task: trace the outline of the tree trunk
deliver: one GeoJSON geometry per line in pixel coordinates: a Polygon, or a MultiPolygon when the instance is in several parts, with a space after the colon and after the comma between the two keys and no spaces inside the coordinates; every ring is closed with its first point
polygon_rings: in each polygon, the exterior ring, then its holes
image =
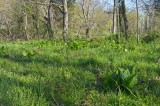
{"type": "Polygon", "coordinates": [[[67,42],[68,36],[68,13],[67,0],[62,0],[63,6],[63,39],[66,43],[67,42]]]}
{"type": "MultiPolygon", "coordinates": [[[[90,39],[90,37],[89,33],[92,26],[90,23],[90,20],[89,20],[91,17],[91,15],[93,19],[93,13],[92,16],[90,11],[91,5],[91,0],[83,0],[81,5],[82,9],[83,16],[84,20],[84,22],[86,25],[85,32],[87,40],[88,39],[90,39]]],[[[94,13],[94,8],[92,12],[94,13]]]]}
{"type": "MultiPolygon", "coordinates": [[[[120,44],[120,37],[121,39],[120,32],[120,16],[119,7],[117,7],[117,22],[118,34],[118,41],[120,44]]],[[[117,3],[118,3],[118,2],[117,1],[117,3]]]]}
{"type": "Polygon", "coordinates": [[[13,40],[13,36],[11,30],[11,28],[8,21],[6,17],[5,16],[5,21],[7,28],[9,37],[8,38],[12,40],[13,40]]]}
{"type": "Polygon", "coordinates": [[[139,15],[138,4],[138,0],[136,0],[136,4],[137,16],[137,32],[136,30],[137,38],[137,44],[139,41],[139,15]]]}
{"type": "Polygon", "coordinates": [[[90,34],[89,36],[90,28],[86,28],[86,38],[90,39],[90,34]]]}
{"type": "Polygon", "coordinates": [[[117,21],[116,16],[117,6],[117,2],[116,4],[117,0],[114,0],[113,15],[113,31],[112,31],[114,35],[116,32],[116,30],[117,28],[116,29],[117,25],[116,27],[117,21]]]}
{"type": "Polygon", "coordinates": [[[126,41],[128,41],[128,36],[129,38],[128,31],[128,20],[126,14],[125,0],[123,0],[121,1],[122,5],[122,14],[124,23],[124,27],[125,31],[126,41]]]}
{"type": "Polygon", "coordinates": [[[36,11],[35,22],[36,34],[35,38],[38,37],[39,33],[39,12],[37,4],[36,7],[36,11]]]}
{"type": "Polygon", "coordinates": [[[48,37],[51,38],[52,38],[53,35],[51,23],[51,8],[52,4],[51,6],[52,0],[50,0],[49,3],[47,14],[47,18],[48,18],[47,22],[48,28],[48,37]]]}
{"type": "Polygon", "coordinates": [[[151,13],[151,23],[150,30],[153,30],[154,22],[154,9],[151,13]]]}
{"type": "MultiPolygon", "coordinates": [[[[118,8],[118,12],[119,16],[118,14],[119,22],[118,20],[119,24],[119,31],[121,36],[121,32],[124,32],[122,24],[122,8],[121,4],[118,8]]],[[[119,0],[118,3],[121,3],[121,0],[119,0]]]]}
{"type": "Polygon", "coordinates": [[[29,38],[28,29],[28,16],[26,12],[24,12],[24,28],[26,40],[30,39],[29,38]]]}

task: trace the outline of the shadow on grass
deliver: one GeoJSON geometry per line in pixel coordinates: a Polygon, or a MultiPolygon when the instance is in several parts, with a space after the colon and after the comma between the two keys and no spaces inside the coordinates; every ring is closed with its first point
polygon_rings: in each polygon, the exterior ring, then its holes
{"type": "Polygon", "coordinates": [[[38,64],[46,66],[52,66],[59,67],[63,67],[63,66],[67,67],[71,66],[72,67],[77,68],[84,71],[89,71],[91,72],[98,69],[103,70],[105,70],[108,64],[104,63],[101,62],[94,58],[87,58],[77,59],[79,60],[75,62],[74,60],[66,60],[69,58],[61,57],[54,57],[42,55],[38,55],[35,57],[27,58],[29,57],[24,57],[23,55],[19,54],[13,54],[15,55],[7,56],[1,56],[0,54],[0,58],[6,59],[10,61],[20,63],[18,64],[24,65],[32,63],[38,64]]]}
{"type": "Polygon", "coordinates": [[[94,73],[95,70],[103,71],[106,70],[106,69],[109,65],[107,63],[103,63],[100,61],[94,58],[82,58],[84,59],[79,59],[77,62],[71,63],[72,66],[81,70],[83,70],[89,72],[94,73]]]}
{"type": "MultiPolygon", "coordinates": [[[[0,74],[0,82],[1,86],[0,91],[2,95],[0,95],[0,106],[12,106],[13,104],[16,105],[22,105],[17,101],[17,98],[19,98],[18,100],[20,100],[20,98],[18,97],[16,96],[18,95],[23,98],[23,96],[27,95],[27,97],[30,97],[35,103],[35,105],[38,100],[39,102],[38,98],[43,96],[43,99],[48,101],[47,102],[52,106],[53,105],[62,105],[66,104],[70,106],[73,106],[74,104],[73,102],[67,99],[68,100],[64,100],[62,96],[63,94],[64,96],[64,92],[63,90],[66,90],[63,87],[65,87],[64,85],[60,85],[65,83],[59,80],[61,79],[57,78],[53,79],[55,80],[51,80],[48,78],[45,79],[47,80],[43,80],[27,82],[22,81],[19,79],[13,77],[9,77],[5,75],[0,74]],[[29,91],[31,95],[25,94],[25,91],[22,89],[22,93],[21,91],[21,87],[22,88],[24,88],[25,88],[25,90],[32,90],[30,91],[29,91]],[[16,87],[16,92],[15,89],[13,91],[13,87],[16,87]],[[34,95],[34,98],[31,97],[34,95]],[[8,93],[10,94],[7,94],[8,93]],[[36,100],[33,100],[34,99],[36,100]]],[[[67,91],[67,89],[71,89],[70,88],[66,88],[67,91]]],[[[26,101],[22,101],[23,103],[26,101]]],[[[31,103],[33,102],[31,101],[30,101],[31,103]]],[[[67,83],[66,85],[68,85],[67,83]]],[[[68,92],[67,94],[69,94],[68,92]]]]}
{"type": "Polygon", "coordinates": [[[52,57],[41,55],[37,55],[39,56],[28,58],[30,57],[24,57],[23,55],[19,54],[13,54],[15,55],[8,56],[4,56],[0,55],[0,59],[1,58],[7,59],[13,62],[16,62],[21,64],[25,64],[33,62],[36,63],[40,63],[44,65],[59,65],[57,66],[62,65],[63,65],[63,59],[59,57],[52,57]]]}
{"type": "Polygon", "coordinates": [[[0,101],[0,105],[3,106],[12,106],[14,103],[14,105],[18,105],[17,101],[15,101],[14,97],[16,93],[13,89],[15,89],[12,87],[17,87],[23,85],[23,82],[18,80],[19,79],[9,77],[5,75],[0,74],[0,81],[1,87],[0,91],[1,93],[0,98],[1,96],[0,101]]]}
{"type": "MultiPolygon", "coordinates": [[[[93,76],[97,70],[99,71],[106,70],[105,66],[106,64],[101,62],[94,58],[87,58],[77,59],[76,62],[73,60],[69,60],[68,63],[66,62],[65,57],[55,57],[40,55],[33,58],[28,58],[23,56],[19,54],[14,54],[16,55],[13,55],[5,57],[4,56],[0,56],[0,58],[6,59],[13,62],[17,62],[19,64],[23,66],[23,65],[32,63],[44,65],[45,67],[50,66],[63,67],[72,67],[81,71],[79,72],[82,73],[85,71],[90,72],[93,76]]],[[[14,81],[9,83],[16,85],[15,86],[25,87],[27,89],[31,89],[33,93],[36,93],[39,97],[42,93],[44,94],[44,98],[49,102],[51,102],[54,104],[64,104],[73,105],[75,104],[71,101],[67,99],[68,100],[63,100],[63,98],[61,98],[61,95],[63,95],[63,89],[65,89],[69,90],[72,85],[69,85],[67,84],[72,82],[61,81],[59,83],[59,81],[56,82],[55,83],[53,79],[50,83],[50,78],[46,78],[45,76],[46,81],[35,82],[31,82],[27,83],[15,78],[11,78],[6,76],[0,76],[1,77],[5,77],[3,78],[7,81],[14,81]],[[59,92],[60,92],[61,90],[62,94],[56,93],[59,92]],[[63,83],[59,86],[57,85],[61,83],[63,83]],[[66,86],[63,85],[66,84],[66,86]],[[56,101],[57,103],[54,102],[56,101]]],[[[94,89],[98,91],[103,92],[102,86],[102,82],[97,78],[97,84],[95,84],[94,80],[91,79],[85,76],[87,74],[81,74],[83,75],[78,75],[76,76],[77,80],[76,82],[73,79],[73,86],[80,86],[76,83],[81,83],[78,80],[79,78],[85,82],[84,85],[88,90],[94,89]]],[[[40,73],[35,71],[33,73],[33,69],[29,70],[23,70],[21,72],[17,71],[13,72],[21,76],[27,76],[31,74],[35,74],[36,77],[38,75],[42,76],[40,73]]]]}

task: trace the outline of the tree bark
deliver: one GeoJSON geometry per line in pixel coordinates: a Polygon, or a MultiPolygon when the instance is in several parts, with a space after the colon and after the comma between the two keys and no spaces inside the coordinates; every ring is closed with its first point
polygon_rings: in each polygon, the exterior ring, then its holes
{"type": "Polygon", "coordinates": [[[90,32],[90,28],[86,28],[86,36],[89,40],[90,39],[89,32],[90,32]]]}
{"type": "Polygon", "coordinates": [[[116,26],[117,22],[116,16],[117,6],[117,2],[116,4],[117,0],[114,0],[113,15],[113,31],[112,31],[114,35],[116,33],[117,25],[116,26]]]}
{"type": "Polygon", "coordinates": [[[62,0],[63,6],[63,39],[66,43],[68,39],[68,13],[67,0],[62,0]]]}
{"type": "Polygon", "coordinates": [[[127,42],[129,37],[128,32],[128,20],[126,14],[125,0],[123,0],[121,1],[122,5],[122,14],[124,23],[124,27],[125,31],[126,40],[127,42]]]}
{"type": "Polygon", "coordinates": [[[52,3],[51,5],[52,1],[53,0],[50,0],[49,3],[47,14],[47,19],[48,17],[47,21],[48,31],[48,37],[51,38],[52,38],[53,34],[52,32],[51,19],[51,9],[52,3]]]}
{"type": "MultiPolygon", "coordinates": [[[[82,9],[83,16],[84,20],[86,27],[85,25],[85,30],[86,38],[89,39],[90,39],[90,34],[89,33],[92,26],[91,26],[89,18],[90,19],[92,15],[92,19],[93,17],[93,13],[91,16],[90,10],[91,6],[90,8],[91,4],[91,0],[83,0],[81,5],[82,9]]],[[[94,14],[94,10],[93,8],[93,12],[94,14]]]]}
{"type": "MultiPolygon", "coordinates": [[[[117,7],[117,22],[118,34],[118,41],[120,44],[120,37],[121,39],[120,31],[121,33],[120,26],[120,16],[119,7],[117,7]]],[[[118,2],[117,1],[117,3],[118,3],[118,2]]]]}
{"type": "MultiPolygon", "coordinates": [[[[119,16],[118,14],[119,22],[118,20],[119,24],[119,31],[121,36],[121,32],[124,32],[122,24],[122,8],[121,4],[118,8],[118,12],[119,16]]],[[[121,0],[119,0],[118,3],[119,5],[121,2],[121,0]]]]}
{"type": "Polygon", "coordinates": [[[24,28],[26,40],[30,39],[29,38],[28,29],[28,16],[26,12],[24,12],[24,28]]]}
{"type": "Polygon", "coordinates": [[[11,31],[11,28],[8,21],[6,17],[5,16],[5,21],[7,28],[9,37],[8,38],[12,40],[13,40],[13,35],[11,31]]]}
{"type": "Polygon", "coordinates": [[[138,4],[138,0],[136,0],[136,4],[137,16],[137,32],[136,30],[137,38],[137,44],[139,41],[139,15],[138,4]]]}

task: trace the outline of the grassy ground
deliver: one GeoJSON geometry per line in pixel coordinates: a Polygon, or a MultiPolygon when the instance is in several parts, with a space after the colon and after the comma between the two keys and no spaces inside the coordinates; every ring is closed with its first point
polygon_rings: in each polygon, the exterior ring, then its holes
{"type": "Polygon", "coordinates": [[[77,41],[66,44],[62,42],[58,41],[52,41],[42,40],[38,41],[16,42],[0,42],[0,49],[1,47],[0,56],[0,106],[63,106],[72,106],[76,105],[77,106],[81,105],[88,106],[158,106],[160,103],[160,43],[158,40],[154,42],[141,44],[137,44],[133,42],[126,44],[117,44],[111,40],[106,40],[99,39],[90,42],[84,41],[77,41]],[[135,89],[136,91],[136,96],[131,95],[124,92],[116,92],[112,90],[105,89],[103,85],[103,81],[98,80],[95,72],[98,71],[100,76],[105,76],[106,74],[114,72],[120,68],[122,68],[131,70],[135,70],[138,78],[138,82],[135,89]]]}

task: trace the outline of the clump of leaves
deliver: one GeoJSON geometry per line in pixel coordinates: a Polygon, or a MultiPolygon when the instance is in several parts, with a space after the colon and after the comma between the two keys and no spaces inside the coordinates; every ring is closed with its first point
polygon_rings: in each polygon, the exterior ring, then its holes
{"type": "Polygon", "coordinates": [[[71,41],[69,42],[68,42],[67,46],[71,49],[78,50],[83,48],[88,47],[89,43],[86,41],[71,41]]]}
{"type": "Polygon", "coordinates": [[[32,58],[33,57],[36,55],[36,51],[32,50],[24,50],[22,54],[23,54],[24,57],[32,58]]]}
{"type": "Polygon", "coordinates": [[[7,48],[3,46],[0,48],[0,55],[7,57],[9,56],[9,53],[7,48]]]}
{"type": "Polygon", "coordinates": [[[127,70],[120,68],[119,70],[110,74],[107,74],[105,78],[104,84],[105,88],[110,89],[116,91],[120,90],[122,91],[129,92],[129,93],[134,95],[135,88],[134,88],[137,83],[137,76],[134,70],[130,71],[127,69],[127,70]]]}

